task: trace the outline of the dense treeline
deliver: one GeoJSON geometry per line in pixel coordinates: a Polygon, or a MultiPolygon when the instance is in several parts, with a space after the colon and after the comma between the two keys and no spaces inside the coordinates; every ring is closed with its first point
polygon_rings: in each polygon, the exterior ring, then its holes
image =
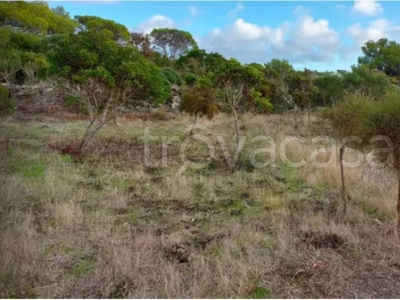
{"type": "Polygon", "coordinates": [[[83,95],[90,103],[94,98],[93,89],[101,87],[104,91],[102,97],[103,105],[97,104],[97,109],[102,108],[111,97],[114,105],[147,102],[153,105],[163,104],[170,96],[172,84],[182,85],[184,98],[192,100],[183,102],[182,108],[196,114],[223,108],[220,100],[226,87],[243,85],[240,104],[238,109],[262,112],[277,112],[295,108],[304,109],[311,109],[318,106],[330,106],[342,98],[345,93],[357,91],[379,97],[398,80],[400,44],[383,39],[376,42],[369,41],[361,48],[365,55],[359,58],[357,66],[353,66],[351,72],[341,71],[324,73],[308,70],[295,70],[288,61],[275,59],[265,64],[254,63],[242,64],[235,59],[228,59],[217,53],[209,53],[199,48],[190,33],[181,30],[165,28],[153,30],[149,35],[129,31],[125,26],[112,21],[93,16],[76,16],[73,20],[61,6],[52,9],[44,2],[23,2],[0,2],[1,39],[0,43],[1,59],[0,63],[1,81],[10,84],[32,83],[50,76],[62,77],[83,88],[83,95]],[[210,97],[202,97],[207,93],[210,97]]]}

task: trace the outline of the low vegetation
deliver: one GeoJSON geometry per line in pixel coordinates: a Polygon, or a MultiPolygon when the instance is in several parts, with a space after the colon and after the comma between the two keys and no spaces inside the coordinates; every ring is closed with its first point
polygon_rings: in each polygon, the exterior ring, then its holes
{"type": "Polygon", "coordinates": [[[60,6],[52,9],[44,2],[0,2],[0,217],[0,297],[6,298],[396,298],[400,293],[400,187],[400,132],[399,69],[400,45],[386,39],[367,42],[362,48],[363,54],[350,71],[320,72],[307,69],[297,70],[286,60],[273,59],[265,64],[246,64],[200,49],[189,32],[168,28],[156,28],[148,35],[129,31],[124,25],[95,16],[71,16],[60,6]],[[181,99],[178,107],[167,104],[181,99]]]}
{"type": "MultiPolygon", "coordinates": [[[[324,169],[309,165],[299,168],[290,167],[278,158],[275,166],[244,168],[231,171],[221,150],[216,146],[215,159],[208,164],[204,163],[209,154],[202,141],[192,141],[185,151],[189,159],[204,164],[200,167],[191,166],[178,178],[174,177],[182,165],[178,148],[187,137],[182,133],[192,125],[192,116],[182,115],[168,121],[151,121],[151,136],[177,137],[168,147],[167,166],[161,164],[162,153],[161,140],[149,142],[150,166],[144,165],[143,129],[148,122],[119,120],[120,126],[109,124],[101,131],[97,140],[88,149],[84,161],[77,161],[73,152],[69,154],[67,146],[81,136],[87,126],[85,121],[61,121],[46,117],[40,121],[35,117],[27,122],[5,121],[1,123],[1,226],[1,273],[0,288],[2,297],[105,297],[109,298],[172,297],[176,298],[239,297],[243,298],[300,297],[373,297],[379,288],[379,297],[395,297],[399,292],[397,282],[399,278],[398,264],[399,250],[394,229],[396,182],[391,170],[373,168],[365,161],[359,168],[347,170],[348,212],[343,219],[338,160],[324,169]]],[[[295,114],[266,116],[242,115],[243,133],[247,138],[243,151],[243,165],[254,149],[269,146],[264,141],[250,143],[251,138],[264,134],[273,137],[277,144],[287,134],[307,136],[307,115],[295,114]]],[[[212,130],[212,134],[207,136],[217,146],[222,136],[232,154],[235,146],[234,129],[230,115],[219,115],[214,121],[200,118],[200,122],[212,130]]],[[[291,142],[286,149],[288,159],[295,162],[308,157],[319,146],[307,140],[307,143],[291,142]]],[[[258,153],[255,160],[263,163],[270,158],[268,153],[258,153]]],[[[316,117],[311,116],[312,126],[325,129],[316,117]]],[[[326,152],[317,156],[320,163],[330,160],[326,152]]],[[[345,152],[345,161],[354,161],[353,153],[345,152]]],[[[196,133],[203,134],[197,127],[196,133]]]]}

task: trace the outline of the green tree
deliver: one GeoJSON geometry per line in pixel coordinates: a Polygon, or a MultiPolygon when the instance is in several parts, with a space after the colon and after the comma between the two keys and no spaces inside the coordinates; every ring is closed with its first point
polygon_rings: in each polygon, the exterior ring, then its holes
{"type": "Polygon", "coordinates": [[[357,92],[370,95],[376,98],[380,98],[384,94],[393,87],[389,77],[385,75],[382,71],[374,70],[369,69],[367,66],[362,65],[358,66],[352,66],[352,71],[348,72],[343,75],[343,82],[346,92],[350,93],[357,92]]]}
{"type": "Polygon", "coordinates": [[[293,73],[291,77],[291,93],[294,101],[297,106],[304,110],[305,109],[307,110],[308,120],[308,126],[311,130],[311,125],[310,116],[313,96],[315,92],[315,87],[313,83],[313,72],[307,69],[303,71],[298,71],[293,73]]]}
{"type": "Polygon", "coordinates": [[[10,86],[15,82],[18,75],[27,82],[32,83],[35,81],[38,75],[44,76],[47,72],[49,65],[43,52],[43,37],[28,33],[24,33],[5,26],[0,28],[0,34],[3,38],[0,42],[0,50],[2,54],[0,57],[0,80],[5,80],[10,86]]]}
{"type": "Polygon", "coordinates": [[[83,100],[91,117],[87,130],[81,142],[81,150],[84,151],[89,142],[93,139],[96,133],[110,120],[109,116],[115,108],[125,101],[148,101],[156,105],[164,103],[170,93],[170,86],[162,70],[152,62],[144,58],[134,46],[129,45],[123,46],[117,42],[115,33],[108,29],[99,29],[99,27],[90,25],[91,26],[81,26],[82,30],[75,34],[63,35],[51,37],[48,44],[48,56],[52,64],[52,72],[60,76],[64,76],[79,88],[79,94],[83,100]]]}
{"type": "Polygon", "coordinates": [[[36,1],[38,2],[16,1],[5,1],[0,3],[0,26],[10,26],[25,32],[44,35],[62,33],[73,33],[77,24],[73,19],[72,21],[66,13],[62,15],[56,12],[60,12],[60,8],[55,11],[51,10],[46,2],[36,1]]]}
{"type": "Polygon", "coordinates": [[[398,90],[392,90],[385,94],[382,94],[379,100],[371,96],[366,96],[358,94],[349,94],[337,105],[324,111],[323,116],[330,121],[332,125],[338,132],[341,137],[352,135],[360,138],[361,142],[360,145],[378,148],[387,148],[389,147],[387,138],[393,145],[393,152],[379,157],[389,163],[389,167],[392,162],[390,158],[393,154],[393,166],[397,169],[399,189],[397,197],[397,206],[398,214],[397,231],[400,239],[400,134],[400,121],[399,117],[400,111],[400,102],[399,100],[400,94],[398,90]],[[375,136],[377,140],[372,140],[375,136]]]}
{"type": "Polygon", "coordinates": [[[198,47],[196,42],[190,33],[186,31],[176,29],[164,28],[154,29],[150,34],[153,39],[153,43],[156,50],[160,52],[165,56],[169,58],[171,62],[175,62],[178,57],[193,48],[197,48],[198,47]]]}
{"type": "Polygon", "coordinates": [[[79,28],[82,30],[86,30],[92,32],[96,31],[97,32],[106,31],[111,33],[111,38],[115,41],[124,41],[128,42],[130,39],[130,34],[127,28],[123,25],[115,22],[111,20],[104,19],[96,16],[75,16],[75,18],[79,23],[79,28]]]}
{"type": "Polygon", "coordinates": [[[181,104],[180,105],[180,110],[188,112],[190,115],[194,115],[194,120],[192,128],[191,133],[197,120],[198,115],[206,117],[211,120],[218,111],[218,106],[216,102],[216,93],[215,88],[213,88],[212,83],[208,78],[202,77],[204,78],[199,78],[195,86],[193,86],[188,89],[184,91],[181,104]]]}
{"type": "Polygon", "coordinates": [[[313,81],[314,84],[317,89],[318,97],[323,101],[321,101],[324,106],[331,106],[342,98],[345,88],[344,84],[343,77],[338,74],[323,74],[315,77],[313,81]]]}
{"type": "Polygon", "coordinates": [[[369,41],[365,43],[362,47],[362,51],[364,55],[358,58],[358,63],[367,66],[371,69],[375,69],[384,72],[387,76],[398,77],[400,76],[400,44],[394,41],[390,41],[386,38],[382,38],[377,41],[369,41]]]}
{"type": "Polygon", "coordinates": [[[269,81],[271,102],[278,110],[282,110],[288,108],[293,108],[294,104],[293,99],[291,93],[291,79],[295,71],[290,63],[286,60],[272,59],[270,62],[264,65],[264,71],[266,80],[269,81]]]}
{"type": "Polygon", "coordinates": [[[151,48],[151,44],[150,37],[148,34],[146,35],[139,32],[134,32],[130,33],[130,43],[136,47],[140,52],[144,56],[148,58],[152,57],[154,53],[153,52],[151,48]]]}
{"type": "MultiPolygon", "coordinates": [[[[244,66],[234,59],[230,59],[225,66],[224,72],[221,72],[216,79],[216,85],[218,90],[218,94],[217,98],[220,105],[221,109],[227,111],[232,115],[235,127],[236,139],[236,150],[238,154],[238,159],[235,163],[236,166],[240,162],[241,156],[241,143],[242,137],[239,122],[239,113],[245,105],[246,100],[248,100],[253,87],[257,85],[258,81],[257,72],[254,68],[244,66]]],[[[234,165],[230,166],[234,168],[234,165]]]]}

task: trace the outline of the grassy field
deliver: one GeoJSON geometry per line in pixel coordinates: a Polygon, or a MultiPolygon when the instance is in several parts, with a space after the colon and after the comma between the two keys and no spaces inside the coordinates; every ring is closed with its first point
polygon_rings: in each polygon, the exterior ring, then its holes
{"type": "MultiPolygon", "coordinates": [[[[240,122],[246,141],[239,169],[232,170],[225,161],[221,144],[222,139],[231,155],[235,144],[233,123],[227,115],[219,115],[213,121],[199,120],[207,129],[197,128],[195,132],[215,144],[215,158],[207,164],[202,164],[208,156],[209,150],[202,141],[195,140],[187,144],[185,153],[188,159],[199,162],[196,169],[191,165],[179,176],[175,176],[182,167],[181,144],[191,138],[184,132],[192,122],[192,117],[181,115],[169,120],[119,120],[120,126],[110,124],[103,129],[83,160],[76,160],[69,150],[83,134],[86,125],[85,121],[34,117],[21,120],[17,118],[2,119],[0,125],[0,297],[89,298],[282,298],[295,297],[400,298],[400,251],[393,231],[395,218],[396,180],[392,170],[372,168],[365,163],[361,167],[345,170],[350,201],[347,215],[343,217],[338,163],[322,168],[316,168],[310,164],[300,168],[291,167],[278,158],[275,166],[254,167],[248,156],[258,147],[267,147],[264,141],[251,142],[252,138],[261,135],[271,136],[277,145],[287,136],[307,137],[329,133],[329,129],[314,116],[310,130],[306,116],[295,114],[265,116],[244,115],[240,122]],[[148,142],[151,165],[146,164],[143,137],[145,128],[158,139],[148,142]],[[162,136],[169,141],[163,166],[162,161],[162,136]]],[[[305,143],[293,142],[287,145],[286,153],[293,162],[308,157],[317,146],[309,141],[305,143]]],[[[256,156],[261,161],[269,156],[266,152],[256,156]]],[[[328,159],[328,154],[320,154],[320,161],[328,159]]]]}

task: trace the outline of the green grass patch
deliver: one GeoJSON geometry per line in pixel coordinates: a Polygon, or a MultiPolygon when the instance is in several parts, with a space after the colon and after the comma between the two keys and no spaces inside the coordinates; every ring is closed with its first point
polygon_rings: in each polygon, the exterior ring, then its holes
{"type": "Polygon", "coordinates": [[[24,178],[29,179],[39,179],[43,178],[46,170],[46,165],[44,162],[40,161],[28,160],[26,161],[22,160],[14,159],[10,161],[10,163],[11,167],[19,174],[24,178]]]}
{"type": "Polygon", "coordinates": [[[73,268],[70,270],[70,274],[71,274],[77,277],[85,275],[90,273],[93,269],[96,262],[96,260],[92,258],[83,257],[85,258],[82,258],[75,263],[73,268]]]}
{"type": "Polygon", "coordinates": [[[272,298],[272,293],[270,289],[262,287],[256,287],[251,291],[249,295],[251,299],[268,299],[272,298]]]}
{"type": "Polygon", "coordinates": [[[283,164],[280,169],[284,178],[284,182],[286,183],[286,187],[293,190],[296,190],[300,188],[305,187],[307,186],[305,181],[298,178],[297,178],[296,174],[297,168],[292,167],[286,164],[283,164]]]}
{"type": "Polygon", "coordinates": [[[381,211],[376,207],[372,205],[371,204],[361,200],[357,201],[356,202],[356,203],[362,210],[367,217],[368,218],[372,219],[376,219],[380,221],[387,221],[391,220],[395,217],[395,213],[389,214],[381,211]]]}

